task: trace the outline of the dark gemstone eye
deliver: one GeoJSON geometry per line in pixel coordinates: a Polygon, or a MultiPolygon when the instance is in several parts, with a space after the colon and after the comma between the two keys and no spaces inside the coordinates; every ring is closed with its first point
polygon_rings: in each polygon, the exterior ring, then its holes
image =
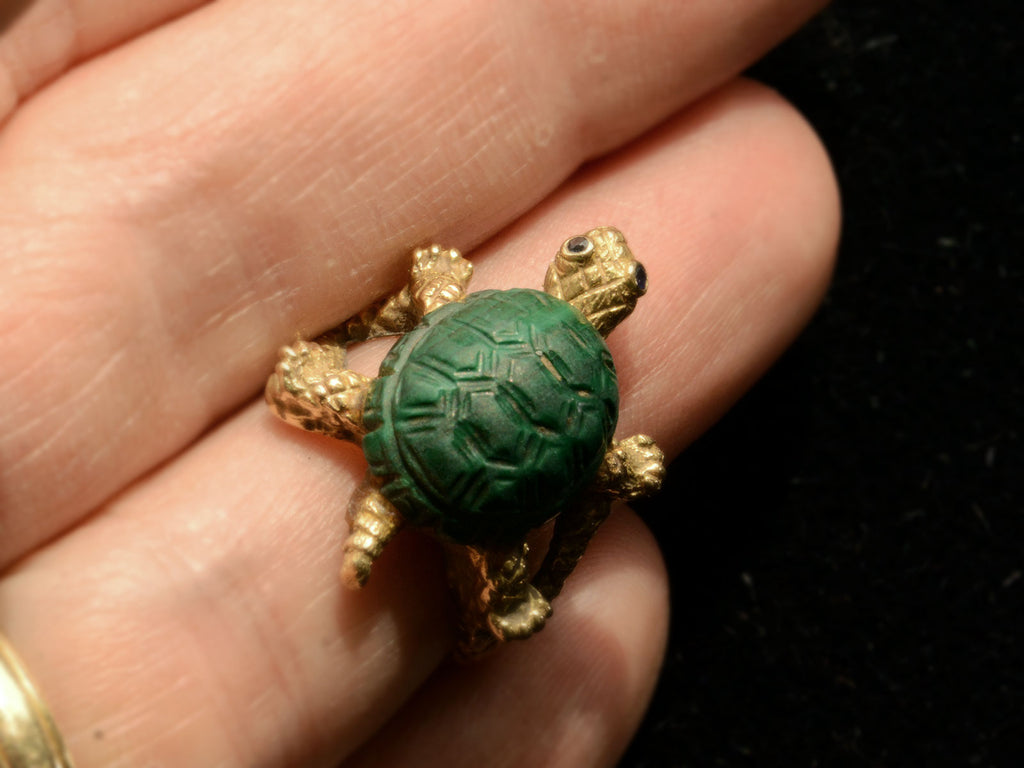
{"type": "Polygon", "coordinates": [[[640,264],[638,264],[634,273],[634,277],[638,289],[641,295],[646,292],[648,285],[648,277],[645,268],[640,264]]]}
{"type": "Polygon", "coordinates": [[[566,247],[567,251],[574,254],[580,254],[587,250],[591,242],[584,236],[578,236],[572,238],[567,242],[566,247]]]}
{"type": "Polygon", "coordinates": [[[586,254],[593,247],[591,242],[586,236],[577,236],[568,240],[564,246],[564,250],[568,255],[579,256],[586,254]]]}

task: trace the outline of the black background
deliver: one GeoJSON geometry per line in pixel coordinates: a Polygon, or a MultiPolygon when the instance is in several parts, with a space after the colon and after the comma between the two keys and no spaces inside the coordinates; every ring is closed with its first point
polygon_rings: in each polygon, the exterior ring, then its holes
{"type": "Polygon", "coordinates": [[[981,2],[864,0],[837,3],[751,72],[793,101],[821,134],[835,165],[844,200],[844,230],[834,284],[819,314],[794,347],[732,413],[675,462],[663,499],[642,509],[663,545],[673,583],[673,619],[669,654],[655,701],[621,766],[1024,766],[1024,547],[1022,417],[1024,329],[1024,66],[1024,26],[1019,0],[981,2]]]}

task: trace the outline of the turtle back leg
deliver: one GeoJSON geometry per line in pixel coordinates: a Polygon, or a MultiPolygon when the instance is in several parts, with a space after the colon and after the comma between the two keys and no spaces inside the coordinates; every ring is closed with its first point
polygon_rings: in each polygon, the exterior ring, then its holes
{"type": "Polygon", "coordinates": [[[629,501],[651,495],[659,490],[665,474],[664,454],[651,437],[644,435],[635,435],[614,443],[606,454],[593,485],[579,503],[563,512],[557,519],[547,554],[533,581],[540,593],[550,602],[561,590],[565,581],[574,569],[596,531],[609,515],[613,499],[629,501]]]}
{"type": "Polygon", "coordinates": [[[608,516],[613,499],[630,500],[654,493],[659,489],[664,476],[664,456],[651,437],[635,435],[613,444],[606,454],[593,485],[578,502],[558,516],[545,558],[533,579],[529,577],[529,547],[525,542],[510,548],[484,548],[448,543],[446,551],[449,579],[458,597],[461,619],[458,655],[464,658],[478,657],[503,641],[527,638],[541,629],[552,612],[550,602],[559,593],[567,577],[574,569],[595,532],[608,516]]]}
{"type": "Polygon", "coordinates": [[[610,514],[611,502],[609,498],[593,494],[589,494],[564,512],[556,519],[548,551],[532,583],[549,602],[558,596],[567,578],[575,568],[594,534],[610,514]]]}
{"type": "Polygon", "coordinates": [[[529,546],[524,542],[509,548],[486,548],[447,543],[446,558],[449,581],[455,590],[460,606],[460,622],[457,652],[460,658],[469,659],[482,655],[500,642],[527,638],[540,630],[551,613],[551,605],[529,580],[529,546]]]}
{"type": "Polygon", "coordinates": [[[471,263],[465,259],[457,249],[446,249],[436,244],[426,248],[418,248],[412,253],[413,261],[408,288],[410,304],[417,323],[428,313],[446,304],[464,299],[473,270],[471,263]]]}

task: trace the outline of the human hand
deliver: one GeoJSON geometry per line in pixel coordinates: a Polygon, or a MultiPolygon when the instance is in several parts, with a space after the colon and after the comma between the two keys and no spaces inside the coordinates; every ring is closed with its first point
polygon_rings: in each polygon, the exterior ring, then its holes
{"type": "Polygon", "coordinates": [[[436,549],[411,532],[389,546],[363,592],[345,591],[338,580],[346,501],[365,471],[358,449],[279,424],[259,397],[280,345],[325,331],[402,281],[411,247],[438,241],[468,252],[476,268],[473,287],[537,286],[564,236],[606,223],[620,228],[649,272],[651,288],[631,318],[610,337],[622,388],[619,434],[650,433],[671,457],[714,421],[795,337],[825,290],[838,227],[837,197],[827,160],[808,127],[776,94],[732,77],[816,10],[816,0],[589,3],[371,3],[162,0],[144,3],[34,1],[0,39],[0,257],[0,619],[0,625],[41,686],[79,766],[612,765],[635,729],[652,689],[665,645],[668,589],[657,545],[635,515],[620,509],[600,530],[541,634],[465,668],[447,664],[453,626],[436,549]]]}

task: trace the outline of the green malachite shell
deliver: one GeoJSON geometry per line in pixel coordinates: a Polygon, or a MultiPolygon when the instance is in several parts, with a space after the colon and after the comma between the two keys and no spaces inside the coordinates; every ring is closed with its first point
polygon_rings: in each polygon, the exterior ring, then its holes
{"type": "Polygon", "coordinates": [[[538,291],[519,289],[506,291],[482,291],[430,313],[419,326],[397,341],[380,368],[380,376],[372,385],[364,415],[367,433],[362,444],[373,474],[384,479],[383,493],[411,523],[429,527],[457,542],[481,544],[516,541],[557,514],[591,482],[612,438],[618,411],[617,381],[611,355],[602,338],[577,310],[565,302],[538,291]]]}

